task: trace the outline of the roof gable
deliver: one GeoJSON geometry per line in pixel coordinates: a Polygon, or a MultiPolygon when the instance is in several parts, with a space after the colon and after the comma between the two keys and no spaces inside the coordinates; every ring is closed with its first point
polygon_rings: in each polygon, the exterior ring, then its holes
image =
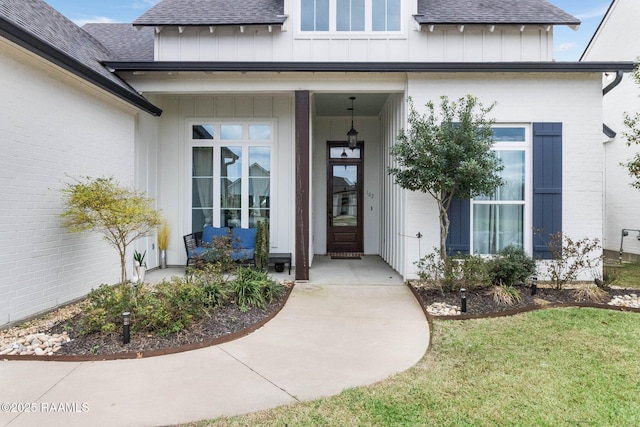
{"type": "Polygon", "coordinates": [[[140,17],[134,21],[133,25],[140,26],[194,26],[227,25],[276,24],[281,24],[285,22],[284,9],[284,0],[162,0],[140,17]]]}
{"type": "Polygon", "coordinates": [[[580,25],[579,20],[545,0],[418,0],[418,13],[415,18],[421,24],[515,24],[580,25]]]}
{"type": "Polygon", "coordinates": [[[0,0],[0,35],[30,51],[118,97],[152,114],[159,115],[162,111],[154,106],[116,75],[112,73],[99,61],[119,58],[87,32],[80,28],[42,0],[0,0]]]}
{"type": "Polygon", "coordinates": [[[616,60],[633,60],[637,62],[640,55],[640,27],[637,22],[640,17],[640,0],[614,0],[610,5],[582,54],[580,58],[581,61],[616,60]]]}
{"type": "Polygon", "coordinates": [[[82,29],[89,33],[103,45],[109,49],[118,60],[125,61],[154,61],[154,30],[150,27],[145,27],[137,29],[130,24],[122,23],[90,23],[84,25],[82,29]]]}
{"type": "Polygon", "coordinates": [[[113,78],[113,76],[96,61],[103,59],[108,60],[114,56],[109,50],[75,24],[46,3],[40,0],[0,0],[0,14],[3,18],[40,39],[106,77],[113,78]]]}

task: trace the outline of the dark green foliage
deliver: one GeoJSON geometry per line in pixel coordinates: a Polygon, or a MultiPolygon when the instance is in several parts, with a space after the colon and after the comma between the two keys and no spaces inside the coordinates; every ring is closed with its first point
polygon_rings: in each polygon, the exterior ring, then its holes
{"type": "Polygon", "coordinates": [[[116,330],[116,325],[122,324],[122,313],[129,310],[132,300],[134,299],[133,294],[138,292],[138,287],[124,286],[114,287],[106,285],[102,285],[89,293],[87,299],[87,304],[84,311],[85,315],[83,319],[83,331],[86,333],[109,333],[116,330]]]}
{"type": "Polygon", "coordinates": [[[536,270],[535,262],[531,257],[526,254],[522,248],[515,246],[507,246],[488,262],[488,273],[492,284],[508,287],[525,283],[528,277],[535,274],[536,270]]]}
{"type": "Polygon", "coordinates": [[[89,294],[87,307],[85,313],[83,328],[85,333],[93,333],[97,332],[110,333],[119,330],[122,324],[122,313],[127,311],[131,314],[131,333],[142,332],[154,332],[162,335],[181,330],[193,321],[205,314],[205,296],[203,287],[180,278],[174,278],[170,281],[165,281],[152,288],[147,285],[110,287],[104,284],[89,294]]]}
{"type": "Polygon", "coordinates": [[[269,229],[269,225],[267,221],[259,221],[257,224],[257,228],[255,252],[255,260],[256,268],[262,271],[266,271],[269,266],[269,252],[270,242],[269,229]]]}
{"type": "Polygon", "coordinates": [[[220,264],[216,263],[202,265],[202,268],[194,269],[189,269],[185,277],[195,282],[203,287],[205,308],[214,308],[225,304],[229,299],[229,292],[226,284],[227,278],[226,272],[220,264]]]}
{"type": "Polygon", "coordinates": [[[451,101],[445,96],[441,97],[440,112],[436,115],[434,102],[426,103],[427,114],[419,114],[409,98],[409,129],[400,131],[397,144],[392,147],[390,153],[399,166],[389,168],[388,173],[394,176],[395,182],[403,188],[430,194],[438,204],[440,224],[440,258],[447,259],[446,240],[449,229],[448,210],[453,197],[467,199],[486,194],[492,194],[503,182],[500,173],[503,168],[501,161],[493,150],[493,120],[486,118],[495,104],[486,107],[474,96],[468,95],[455,102],[451,101]]]}
{"type": "Polygon", "coordinates": [[[233,293],[236,302],[241,310],[245,310],[249,307],[253,306],[263,308],[265,304],[271,302],[276,294],[281,291],[282,286],[270,279],[267,273],[256,270],[241,268],[237,270],[235,279],[229,283],[231,292],[233,293]]]}
{"type": "Polygon", "coordinates": [[[184,277],[174,277],[154,286],[145,284],[114,287],[103,285],[89,293],[82,325],[84,333],[102,333],[106,334],[121,331],[122,325],[122,313],[126,311],[131,313],[131,333],[155,333],[162,335],[178,332],[230,300],[234,300],[241,310],[247,310],[251,307],[263,307],[284,290],[282,285],[270,279],[266,273],[242,267],[238,268],[232,280],[222,270],[219,265],[213,264],[202,269],[189,269],[184,277]]]}
{"type": "Polygon", "coordinates": [[[213,282],[203,286],[204,298],[204,303],[206,307],[214,308],[223,305],[228,299],[228,292],[224,283],[222,282],[213,282]]]}
{"type": "Polygon", "coordinates": [[[139,266],[146,267],[146,262],[144,261],[146,256],[146,250],[145,252],[141,254],[140,252],[136,251],[134,251],[133,259],[139,266]]]}

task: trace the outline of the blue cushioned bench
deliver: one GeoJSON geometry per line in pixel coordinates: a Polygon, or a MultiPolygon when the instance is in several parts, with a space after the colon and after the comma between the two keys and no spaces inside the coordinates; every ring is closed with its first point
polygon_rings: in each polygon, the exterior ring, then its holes
{"type": "Polygon", "coordinates": [[[196,232],[183,236],[185,247],[187,254],[187,267],[198,257],[202,256],[214,243],[215,239],[227,236],[230,237],[232,248],[231,259],[235,261],[247,261],[255,263],[255,247],[257,228],[221,227],[205,226],[202,232],[196,232]]]}

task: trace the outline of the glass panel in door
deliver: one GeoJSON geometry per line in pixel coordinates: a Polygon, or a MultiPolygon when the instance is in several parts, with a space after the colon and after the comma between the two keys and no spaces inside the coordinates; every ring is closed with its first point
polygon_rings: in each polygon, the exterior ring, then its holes
{"type": "Polygon", "coordinates": [[[333,165],[333,202],[331,220],[331,226],[338,227],[357,227],[358,223],[358,165],[333,165]]]}

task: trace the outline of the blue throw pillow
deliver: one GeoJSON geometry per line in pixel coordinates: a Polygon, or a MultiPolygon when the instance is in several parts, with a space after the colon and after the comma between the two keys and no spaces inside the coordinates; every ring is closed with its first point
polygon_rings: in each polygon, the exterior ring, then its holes
{"type": "Polygon", "coordinates": [[[228,236],[230,230],[228,227],[224,227],[220,228],[207,225],[203,228],[202,237],[202,241],[209,244],[213,244],[213,239],[216,237],[221,237],[228,236]]]}
{"type": "Polygon", "coordinates": [[[232,231],[232,246],[234,250],[241,249],[252,250],[255,248],[255,244],[257,232],[257,228],[233,228],[232,231]]]}

